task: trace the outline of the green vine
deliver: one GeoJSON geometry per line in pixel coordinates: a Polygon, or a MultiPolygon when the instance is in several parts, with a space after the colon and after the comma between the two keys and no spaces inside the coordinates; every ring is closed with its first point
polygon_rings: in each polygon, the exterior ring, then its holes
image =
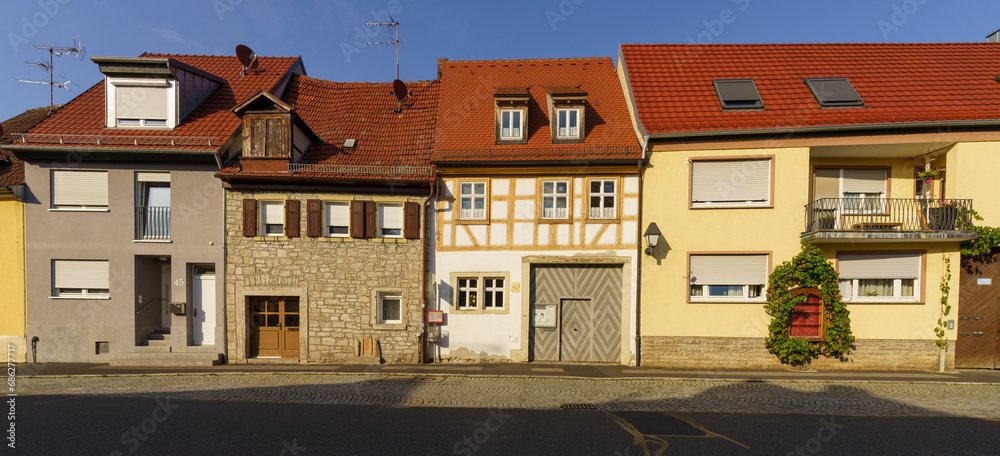
{"type": "Polygon", "coordinates": [[[968,209],[968,214],[962,214],[960,219],[963,223],[962,230],[973,230],[977,232],[976,238],[971,240],[964,241],[960,246],[962,258],[972,258],[992,253],[990,248],[1000,246],[1000,228],[988,226],[976,226],[972,220],[981,221],[984,219],[974,209],[968,209]]]}
{"type": "Polygon", "coordinates": [[[948,343],[945,337],[945,330],[947,327],[946,317],[950,314],[951,307],[948,303],[950,291],[950,281],[952,277],[951,272],[950,257],[944,256],[945,271],[941,279],[940,287],[941,293],[941,315],[937,321],[937,325],[934,330],[938,339],[936,342],[941,349],[948,350],[948,343]]]}
{"type": "Polygon", "coordinates": [[[803,244],[801,252],[790,260],[776,267],[770,275],[765,310],[772,318],[765,344],[768,351],[785,363],[793,365],[804,364],[820,355],[842,358],[850,353],[855,339],[850,328],[849,312],[842,300],[838,285],[838,274],[815,245],[803,244]],[[821,290],[827,317],[826,338],[825,342],[812,342],[789,336],[789,330],[793,311],[796,305],[805,302],[806,296],[791,297],[791,290],[798,287],[815,287],[821,290]]]}

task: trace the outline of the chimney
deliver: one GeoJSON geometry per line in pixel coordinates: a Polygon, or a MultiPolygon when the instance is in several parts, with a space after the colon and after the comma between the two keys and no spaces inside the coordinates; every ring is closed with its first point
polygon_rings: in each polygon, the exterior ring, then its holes
{"type": "MultiPolygon", "coordinates": [[[[437,62],[437,79],[441,79],[444,63],[448,61],[448,59],[446,58],[439,58],[437,62]]],[[[1000,30],[997,31],[1000,32],[1000,30]]]]}
{"type": "Polygon", "coordinates": [[[987,42],[1000,42],[1000,29],[999,29],[986,36],[987,42]]]}

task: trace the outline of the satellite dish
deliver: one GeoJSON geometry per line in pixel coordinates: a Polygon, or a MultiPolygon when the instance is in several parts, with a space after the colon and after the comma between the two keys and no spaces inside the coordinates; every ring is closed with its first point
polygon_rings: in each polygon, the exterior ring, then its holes
{"type": "Polygon", "coordinates": [[[241,44],[236,47],[235,51],[237,56],[244,68],[241,74],[241,76],[245,75],[246,70],[256,70],[259,66],[259,61],[255,52],[248,47],[241,44]]]}
{"type": "Polygon", "coordinates": [[[393,81],[393,92],[399,101],[402,102],[408,95],[408,90],[406,84],[402,81],[398,79],[393,81]]]}

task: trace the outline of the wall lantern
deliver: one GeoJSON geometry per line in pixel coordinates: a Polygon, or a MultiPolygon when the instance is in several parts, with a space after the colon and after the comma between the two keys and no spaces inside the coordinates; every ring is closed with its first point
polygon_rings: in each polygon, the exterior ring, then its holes
{"type": "Polygon", "coordinates": [[[645,239],[648,246],[645,250],[645,254],[652,256],[653,254],[653,250],[657,245],[661,235],[661,233],[657,226],[655,222],[651,222],[643,235],[645,239]]]}

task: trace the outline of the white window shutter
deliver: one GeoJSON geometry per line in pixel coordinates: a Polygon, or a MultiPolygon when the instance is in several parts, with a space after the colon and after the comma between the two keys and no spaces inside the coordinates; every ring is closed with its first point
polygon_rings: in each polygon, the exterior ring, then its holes
{"type": "Polygon", "coordinates": [[[859,193],[872,194],[879,193],[884,194],[886,191],[886,171],[883,169],[843,169],[843,191],[846,193],[859,193]]]}
{"type": "Polygon", "coordinates": [[[168,89],[164,87],[126,86],[116,85],[115,102],[117,119],[167,119],[168,107],[168,89]]]}
{"type": "Polygon", "coordinates": [[[164,172],[137,172],[137,182],[170,182],[170,173],[164,172]]]}
{"type": "Polygon", "coordinates": [[[54,170],[52,174],[52,205],[57,206],[85,206],[108,207],[108,171],[76,171],[54,170]]]}
{"type": "Polygon", "coordinates": [[[403,228],[403,209],[402,205],[396,204],[378,204],[378,213],[380,228],[401,229],[403,228]]]}
{"type": "Polygon", "coordinates": [[[692,202],[727,202],[768,201],[770,194],[770,159],[754,159],[752,160],[701,160],[692,162],[692,202]]]}
{"type": "Polygon", "coordinates": [[[767,255],[690,255],[690,283],[697,285],[754,285],[767,283],[767,255]]]}
{"type": "Polygon", "coordinates": [[[327,216],[326,220],[327,226],[348,226],[350,218],[350,209],[348,203],[329,203],[327,206],[327,216]]]}
{"type": "Polygon", "coordinates": [[[264,224],[274,224],[283,225],[284,221],[284,208],[282,202],[265,202],[260,205],[262,213],[261,218],[264,224]]]}
{"type": "Polygon", "coordinates": [[[841,279],[918,279],[920,275],[921,258],[919,253],[878,253],[876,254],[843,254],[839,256],[839,274],[841,279]]]}
{"type": "Polygon", "coordinates": [[[81,260],[54,260],[54,282],[55,288],[103,289],[109,289],[109,261],[81,260]]]}

